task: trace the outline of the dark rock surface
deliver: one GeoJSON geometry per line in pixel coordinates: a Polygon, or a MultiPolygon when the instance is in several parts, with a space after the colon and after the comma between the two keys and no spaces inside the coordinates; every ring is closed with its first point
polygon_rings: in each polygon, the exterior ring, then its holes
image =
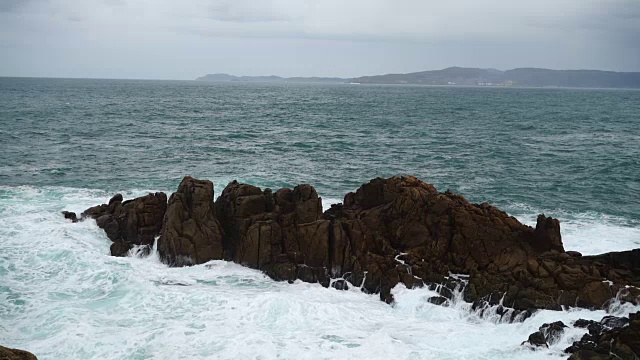
{"type": "Polygon", "coordinates": [[[121,257],[126,257],[131,249],[132,249],[134,245],[123,241],[116,241],[118,242],[113,242],[110,247],[110,252],[112,256],[121,257]]]}
{"type": "Polygon", "coordinates": [[[558,321],[553,323],[546,323],[541,326],[538,331],[533,333],[529,336],[528,340],[523,343],[523,345],[526,344],[536,347],[548,347],[558,342],[563,334],[564,330],[567,326],[561,321],[558,321]]]}
{"type": "Polygon", "coordinates": [[[315,189],[307,184],[297,186],[293,189],[281,189],[274,193],[269,189],[262,190],[254,186],[233,181],[226,187],[216,202],[216,211],[223,226],[225,235],[224,258],[254,268],[262,270],[274,279],[291,281],[298,279],[309,282],[319,282],[326,286],[329,286],[330,252],[329,247],[330,221],[322,218],[322,203],[315,189]]]}
{"type": "Polygon", "coordinates": [[[450,300],[443,296],[432,296],[427,299],[428,302],[436,305],[447,306],[448,306],[450,300]]]}
{"type": "Polygon", "coordinates": [[[623,317],[621,318],[610,316],[604,318],[599,322],[584,320],[579,320],[573,325],[576,327],[588,327],[589,333],[585,335],[564,351],[573,355],[568,359],[579,360],[589,359],[592,360],[610,359],[633,360],[640,359],[640,312],[629,314],[629,318],[623,317]]]}
{"type": "Polygon", "coordinates": [[[62,213],[65,219],[69,219],[70,220],[74,223],[79,221],[75,212],[63,211],[62,212],[62,213]]]}
{"type": "Polygon", "coordinates": [[[177,191],[170,197],[162,227],[162,233],[158,243],[158,251],[162,260],[172,266],[182,266],[203,263],[215,259],[221,259],[223,254],[222,240],[223,236],[222,229],[215,216],[213,199],[214,193],[213,182],[206,180],[198,180],[191,177],[185,177],[180,184],[177,191]]]}
{"type": "MultiPolygon", "coordinates": [[[[472,204],[462,196],[448,192],[440,193],[431,185],[410,176],[400,176],[387,179],[377,178],[346,195],[343,204],[335,205],[322,214],[321,198],[310,184],[274,191],[232,181],[214,203],[213,183],[186,176],[166,206],[166,195],[160,193],[124,202],[117,194],[109,203],[88,209],[82,215],[94,218],[110,239],[130,244],[151,244],[162,227],[162,235],[158,242],[159,252],[163,260],[173,266],[196,264],[215,259],[226,259],[263,271],[275,280],[317,282],[329,287],[331,277],[343,279],[369,293],[379,293],[382,301],[393,302],[391,289],[400,282],[411,288],[426,285],[433,286],[445,299],[452,300],[454,293],[462,291],[464,300],[474,303],[474,310],[495,313],[508,320],[523,319],[531,315],[531,309],[559,309],[563,306],[577,306],[596,309],[607,308],[612,298],[637,304],[640,300],[640,249],[592,256],[563,251],[558,220],[540,214],[535,228],[526,225],[489,204],[472,204]]],[[[124,253],[125,246],[113,245],[118,247],[114,254],[124,253]]]]}
{"type": "Polygon", "coordinates": [[[89,217],[96,219],[96,223],[100,228],[104,229],[109,239],[115,242],[124,242],[129,244],[142,245],[148,245],[153,244],[155,237],[159,235],[162,226],[162,222],[166,209],[167,204],[166,195],[161,192],[129,200],[122,202],[122,195],[118,194],[111,198],[108,204],[104,204],[89,208],[82,213],[81,218],[89,217]]]}
{"type": "Polygon", "coordinates": [[[31,353],[27,351],[0,346],[0,360],[37,360],[36,356],[31,353]]]}

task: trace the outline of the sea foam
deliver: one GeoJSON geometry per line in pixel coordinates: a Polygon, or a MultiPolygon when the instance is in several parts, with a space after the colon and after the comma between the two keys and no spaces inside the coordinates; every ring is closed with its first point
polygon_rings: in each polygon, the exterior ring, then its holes
{"type": "MultiPolygon", "coordinates": [[[[382,359],[493,359],[498,358],[521,359],[557,358],[565,348],[585,332],[579,329],[569,329],[556,345],[535,352],[519,345],[543,323],[561,320],[568,324],[579,318],[598,320],[605,315],[604,311],[573,310],[558,312],[542,310],[523,322],[508,324],[477,316],[463,300],[453,301],[449,307],[433,305],[426,300],[437,293],[424,288],[408,289],[401,284],[392,290],[397,303],[390,307],[376,296],[363,293],[355,286],[343,291],[297,281],[292,284],[273,281],[260,272],[224,261],[214,261],[192,267],[170,268],[160,262],[155,251],[148,257],[117,258],[109,256],[110,242],[92,220],[74,224],[63,219],[59,212],[64,209],[80,212],[84,208],[107,201],[110,194],[97,190],[52,187],[40,188],[23,187],[0,187],[0,344],[30,350],[41,359],[211,359],[344,359],[359,358],[382,359]]],[[[591,224],[587,221],[580,226],[591,226],[605,233],[612,225],[608,220],[591,224]]],[[[633,247],[633,229],[620,228],[628,237],[627,249],[633,247]]],[[[618,316],[640,308],[625,306],[615,310],[618,316]]],[[[577,250],[589,253],[591,245],[576,241],[577,250]]],[[[142,195],[147,191],[129,191],[125,197],[142,195]]],[[[563,234],[569,239],[580,234],[570,232],[563,234]]],[[[336,200],[326,199],[324,207],[336,200]]]]}

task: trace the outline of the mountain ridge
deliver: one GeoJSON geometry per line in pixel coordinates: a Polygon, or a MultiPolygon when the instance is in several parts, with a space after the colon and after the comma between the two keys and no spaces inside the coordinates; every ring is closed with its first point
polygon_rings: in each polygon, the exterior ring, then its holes
{"type": "Polygon", "coordinates": [[[352,82],[372,84],[411,84],[434,85],[501,86],[546,87],[575,87],[598,88],[640,88],[640,72],[620,72],[597,70],[556,70],[530,67],[526,68],[517,68],[503,71],[495,69],[490,69],[455,67],[450,67],[440,70],[434,70],[400,74],[390,74],[358,77],[351,80],[352,82]]]}
{"type": "Polygon", "coordinates": [[[196,81],[241,82],[272,82],[329,83],[388,84],[441,85],[486,86],[513,87],[567,87],[590,88],[640,88],[640,72],[617,72],[613,71],[580,69],[572,70],[559,70],[531,67],[526,67],[504,70],[453,66],[439,70],[431,70],[408,73],[395,73],[351,78],[327,77],[282,77],[274,75],[264,76],[236,76],[222,73],[210,74],[197,78],[196,81]]]}

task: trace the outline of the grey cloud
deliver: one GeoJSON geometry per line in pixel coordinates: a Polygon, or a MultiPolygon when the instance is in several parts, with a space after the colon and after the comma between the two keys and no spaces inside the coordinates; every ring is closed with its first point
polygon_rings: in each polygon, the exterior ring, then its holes
{"type": "Polygon", "coordinates": [[[210,19],[227,22],[251,23],[252,22],[271,22],[286,21],[290,20],[290,17],[275,12],[267,6],[252,6],[245,1],[225,1],[218,4],[211,5],[207,14],[210,19]]]}
{"type": "Polygon", "coordinates": [[[0,12],[12,12],[16,10],[23,2],[24,1],[18,0],[4,0],[0,2],[0,12]]]}
{"type": "Polygon", "coordinates": [[[527,66],[558,68],[597,68],[615,70],[640,71],[640,0],[544,0],[528,1],[498,0],[402,0],[254,0],[82,0],[0,0],[0,51],[7,55],[0,58],[0,75],[174,78],[193,78],[208,72],[225,72],[243,75],[276,74],[286,76],[351,76],[414,71],[446,67],[451,65],[504,68],[527,66]]]}
{"type": "Polygon", "coordinates": [[[0,12],[16,12],[24,8],[31,3],[38,0],[0,0],[0,12]]]}

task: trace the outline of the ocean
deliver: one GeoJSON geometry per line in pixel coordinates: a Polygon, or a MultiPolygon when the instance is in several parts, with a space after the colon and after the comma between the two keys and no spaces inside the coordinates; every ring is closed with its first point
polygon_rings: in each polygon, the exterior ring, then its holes
{"type": "MultiPolygon", "coordinates": [[[[348,292],[324,288],[317,284],[274,282],[258,271],[220,260],[187,268],[167,268],[156,256],[119,258],[109,256],[110,241],[93,220],[72,224],[61,217],[60,210],[77,211],[105,202],[118,191],[128,198],[154,191],[174,192],[184,174],[214,181],[216,197],[232,179],[274,189],[308,182],[317,188],[326,208],[372,178],[410,173],[444,191],[449,189],[474,202],[489,202],[531,226],[540,212],[560,219],[565,249],[591,254],[640,248],[640,90],[490,88],[328,84],[234,83],[111,80],[0,78],[0,345],[30,350],[41,359],[460,359],[557,359],[582,332],[573,328],[548,349],[534,351],[519,345],[544,322],[603,318],[605,311],[541,311],[521,323],[500,323],[497,319],[477,316],[462,299],[446,308],[425,301],[434,293],[426,289],[409,290],[400,285],[393,289],[396,301],[392,307],[352,286],[348,292]]],[[[623,316],[640,308],[624,305],[611,312],[623,316]]]]}

